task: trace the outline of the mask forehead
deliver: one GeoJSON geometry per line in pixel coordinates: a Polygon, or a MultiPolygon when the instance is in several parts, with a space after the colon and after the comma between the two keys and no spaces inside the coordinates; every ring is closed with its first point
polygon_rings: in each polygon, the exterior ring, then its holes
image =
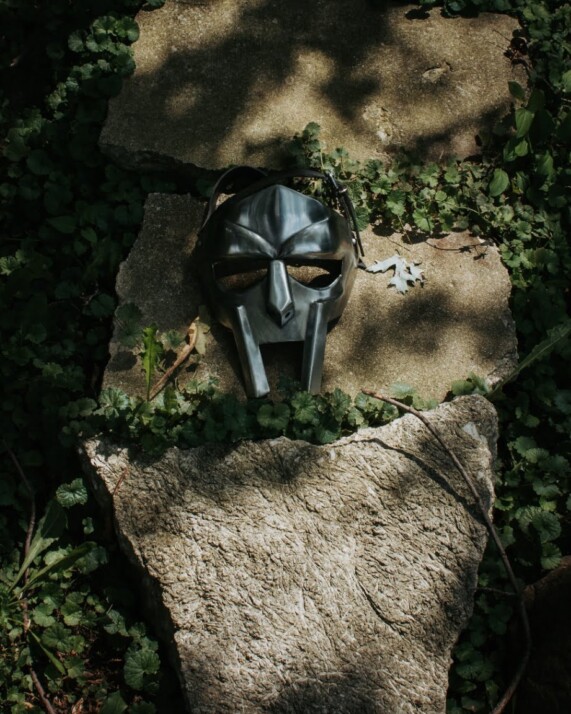
{"type": "MultiPolygon", "coordinates": [[[[284,186],[279,185],[269,187],[236,203],[226,213],[226,226],[233,224],[241,227],[261,237],[271,245],[279,252],[282,245],[294,235],[307,228],[328,218],[329,212],[325,206],[315,199],[303,195],[284,186]]],[[[243,232],[237,230],[235,237],[238,243],[243,232]]]]}

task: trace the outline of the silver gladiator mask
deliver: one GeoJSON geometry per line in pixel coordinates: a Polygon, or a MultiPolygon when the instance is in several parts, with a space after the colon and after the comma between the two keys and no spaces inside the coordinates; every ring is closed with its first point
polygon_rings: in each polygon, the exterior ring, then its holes
{"type": "Polygon", "coordinates": [[[211,310],[218,321],[232,330],[238,350],[248,397],[262,397],[270,391],[260,349],[260,344],[299,341],[304,343],[301,381],[303,388],[314,394],[320,391],[326,336],[328,323],[340,316],[349,297],[362,250],[353,208],[346,192],[331,175],[308,170],[285,172],[271,176],[250,167],[238,167],[225,173],[215,187],[197,242],[197,264],[211,310]],[[331,203],[338,206],[341,212],[280,183],[293,176],[324,180],[331,203]],[[218,196],[232,184],[249,182],[247,186],[216,207],[218,196]]]}

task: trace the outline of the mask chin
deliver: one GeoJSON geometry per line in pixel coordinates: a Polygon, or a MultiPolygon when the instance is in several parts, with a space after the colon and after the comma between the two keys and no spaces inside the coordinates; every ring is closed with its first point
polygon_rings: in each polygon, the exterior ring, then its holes
{"type": "MultiPolygon", "coordinates": [[[[245,306],[239,305],[234,308],[231,322],[231,326],[237,348],[242,370],[246,393],[251,398],[260,398],[265,396],[269,393],[270,389],[259,344],[254,332],[245,306]]],[[[301,380],[303,388],[312,394],[319,394],[321,387],[326,339],[330,308],[330,303],[319,301],[312,303],[310,308],[304,342],[301,380]]]]}

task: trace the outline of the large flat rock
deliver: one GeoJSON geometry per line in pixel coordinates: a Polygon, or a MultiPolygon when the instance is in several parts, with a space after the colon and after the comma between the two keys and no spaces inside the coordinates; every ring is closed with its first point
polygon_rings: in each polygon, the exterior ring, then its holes
{"type": "MultiPolygon", "coordinates": [[[[515,330],[509,307],[510,280],[495,248],[463,233],[413,244],[405,242],[400,235],[379,236],[371,228],[363,234],[367,265],[400,252],[408,261],[419,261],[426,278],[424,286],[413,287],[404,296],[388,285],[391,276],[358,271],[353,292],[344,313],[327,337],[322,392],[331,391],[337,387],[354,396],[363,388],[381,389],[399,381],[410,384],[424,397],[443,398],[455,379],[464,379],[471,371],[493,383],[510,373],[517,361],[515,330]]],[[[143,311],[142,325],[156,324],[161,331],[178,330],[182,337],[204,301],[191,257],[204,206],[188,196],[153,194],[147,199],[143,228],[127,260],[121,265],[116,287],[121,303],[134,303],[143,311]]],[[[220,389],[243,396],[240,366],[231,332],[216,324],[207,338],[206,353],[195,371],[181,374],[178,381],[213,376],[220,380],[220,389]]],[[[145,394],[143,372],[135,352],[125,349],[118,339],[119,323],[110,347],[111,358],[104,378],[105,386],[117,386],[132,394],[145,394]]],[[[262,350],[273,396],[280,375],[301,379],[301,343],[266,345],[262,350]]]]}
{"type": "MultiPolygon", "coordinates": [[[[173,651],[189,710],[194,714],[296,714],[444,714],[451,649],[471,613],[477,570],[486,542],[486,531],[469,490],[449,459],[418,420],[409,415],[380,429],[367,429],[330,445],[320,447],[285,439],[233,445],[208,445],[187,451],[171,449],[158,461],[144,460],[105,441],[92,440],[84,445],[86,469],[102,503],[112,510],[121,547],[141,572],[141,594],[150,598],[157,624],[173,651]]],[[[443,405],[426,414],[475,480],[480,497],[489,508],[492,498],[492,465],[497,429],[495,410],[484,398],[471,396],[443,405]]]]}
{"type": "Polygon", "coordinates": [[[105,151],[129,166],[161,166],[180,162],[207,169],[220,169],[233,164],[250,164],[271,168],[283,165],[283,144],[312,121],[322,125],[322,136],[330,150],[343,145],[355,159],[380,158],[399,145],[436,160],[451,155],[463,157],[477,153],[476,135],[509,109],[508,80],[517,79],[525,84],[525,71],[504,56],[517,22],[506,15],[482,14],[474,18],[443,18],[435,8],[426,19],[410,19],[410,12],[419,6],[357,0],[286,0],[169,1],[161,10],[139,13],[140,38],[134,47],[137,69],[132,79],[127,80],[119,97],[111,101],[108,118],[100,140],[105,151]]]}

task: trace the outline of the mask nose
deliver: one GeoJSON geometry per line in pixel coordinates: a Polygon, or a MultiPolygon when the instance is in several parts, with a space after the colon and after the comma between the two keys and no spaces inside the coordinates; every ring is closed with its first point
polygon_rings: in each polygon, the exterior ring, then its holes
{"type": "Polygon", "coordinates": [[[286,268],[284,263],[280,261],[271,261],[269,266],[268,279],[269,288],[267,304],[267,308],[269,313],[281,328],[291,320],[294,314],[294,307],[289,284],[289,280],[286,268]]]}

